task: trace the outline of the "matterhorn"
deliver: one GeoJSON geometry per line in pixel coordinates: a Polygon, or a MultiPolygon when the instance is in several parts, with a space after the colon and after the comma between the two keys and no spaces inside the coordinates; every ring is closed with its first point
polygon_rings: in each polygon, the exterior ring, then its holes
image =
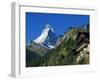
{"type": "Polygon", "coordinates": [[[55,33],[54,32],[54,31],[51,25],[47,24],[46,24],[40,36],[38,37],[34,40],[33,41],[38,44],[40,44],[40,45],[45,47],[49,49],[55,48],[55,46],[57,42],[58,39],[55,33]]]}

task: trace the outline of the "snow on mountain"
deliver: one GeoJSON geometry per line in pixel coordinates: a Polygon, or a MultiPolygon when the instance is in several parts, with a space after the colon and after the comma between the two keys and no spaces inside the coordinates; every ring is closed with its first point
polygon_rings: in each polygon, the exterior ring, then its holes
{"type": "Polygon", "coordinates": [[[42,32],[40,36],[33,41],[36,43],[41,44],[41,45],[51,49],[52,48],[54,48],[58,39],[54,32],[53,27],[52,29],[51,25],[47,24],[46,25],[42,32]]]}

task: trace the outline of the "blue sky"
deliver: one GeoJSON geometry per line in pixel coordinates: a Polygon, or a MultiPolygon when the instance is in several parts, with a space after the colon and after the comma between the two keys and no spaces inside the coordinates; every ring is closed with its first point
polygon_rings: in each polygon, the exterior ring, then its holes
{"type": "Polygon", "coordinates": [[[69,27],[76,26],[87,25],[85,24],[89,23],[89,15],[82,15],[68,14],[58,14],[44,13],[40,13],[26,12],[26,41],[27,45],[30,41],[31,40],[33,40],[39,36],[44,28],[46,24],[50,24],[53,28],[55,32],[56,35],[58,36],[62,34],[66,31],[67,31],[69,27]]]}

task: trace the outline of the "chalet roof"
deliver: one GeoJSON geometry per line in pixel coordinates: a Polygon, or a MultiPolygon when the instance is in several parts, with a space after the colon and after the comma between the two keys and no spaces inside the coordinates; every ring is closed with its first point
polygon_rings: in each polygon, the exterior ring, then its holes
{"type": "Polygon", "coordinates": [[[79,32],[77,37],[76,40],[78,40],[80,38],[88,38],[89,40],[90,34],[89,36],[89,32],[79,32]]]}
{"type": "Polygon", "coordinates": [[[77,52],[78,51],[85,47],[89,44],[89,32],[79,32],[77,38],[76,37],[76,42],[73,47],[72,50],[73,51],[77,52]]]}

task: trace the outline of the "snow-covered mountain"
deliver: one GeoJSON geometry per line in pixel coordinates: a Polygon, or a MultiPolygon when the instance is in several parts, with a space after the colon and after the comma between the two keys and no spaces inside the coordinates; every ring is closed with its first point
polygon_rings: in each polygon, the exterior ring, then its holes
{"type": "Polygon", "coordinates": [[[34,40],[34,42],[41,45],[50,49],[54,48],[58,39],[54,32],[53,28],[50,26],[52,25],[46,24],[45,27],[42,32],[40,36],[34,40]]]}

